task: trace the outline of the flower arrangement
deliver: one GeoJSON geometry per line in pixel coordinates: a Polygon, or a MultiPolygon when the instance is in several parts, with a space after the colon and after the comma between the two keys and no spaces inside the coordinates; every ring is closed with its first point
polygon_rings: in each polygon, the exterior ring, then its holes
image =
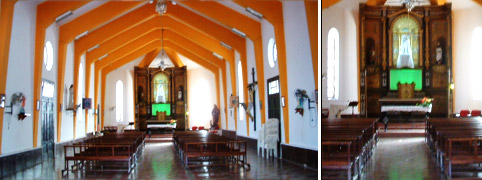
{"type": "Polygon", "coordinates": [[[422,103],[417,103],[418,106],[428,107],[432,104],[433,98],[430,98],[424,97],[421,102],[422,103]]]}
{"type": "Polygon", "coordinates": [[[169,124],[171,125],[175,125],[176,124],[176,120],[170,120],[169,124]]]}

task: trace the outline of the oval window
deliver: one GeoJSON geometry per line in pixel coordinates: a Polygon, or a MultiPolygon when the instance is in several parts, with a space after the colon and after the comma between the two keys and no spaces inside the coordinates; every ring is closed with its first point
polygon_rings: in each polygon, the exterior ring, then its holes
{"type": "Polygon", "coordinates": [[[277,49],[275,40],[272,38],[271,37],[268,43],[268,59],[269,65],[272,69],[277,61],[277,49]]]}
{"type": "Polygon", "coordinates": [[[47,41],[44,48],[44,64],[48,72],[49,71],[52,69],[53,63],[53,49],[52,45],[50,41],[47,41]]]}

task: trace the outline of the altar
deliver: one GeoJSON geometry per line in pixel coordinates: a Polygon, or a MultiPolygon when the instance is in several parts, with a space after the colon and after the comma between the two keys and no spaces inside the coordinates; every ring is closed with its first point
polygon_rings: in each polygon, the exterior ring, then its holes
{"type": "Polygon", "coordinates": [[[381,98],[379,101],[380,107],[381,117],[380,115],[380,120],[382,120],[385,126],[385,132],[387,128],[389,120],[388,115],[389,111],[390,112],[400,113],[398,117],[402,117],[402,112],[404,113],[408,113],[410,118],[411,117],[413,112],[414,113],[418,113],[416,112],[423,113],[427,119],[432,111],[432,105],[424,106],[418,105],[416,105],[422,101],[422,98],[401,99],[393,98],[381,98]]]}

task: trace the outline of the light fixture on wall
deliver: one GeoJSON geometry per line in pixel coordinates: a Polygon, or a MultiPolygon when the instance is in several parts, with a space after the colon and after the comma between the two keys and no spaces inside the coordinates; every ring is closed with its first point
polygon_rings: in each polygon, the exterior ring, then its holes
{"type": "Polygon", "coordinates": [[[214,56],[220,60],[224,59],[223,58],[222,56],[214,52],[212,53],[213,55],[214,56]]]}
{"type": "Polygon", "coordinates": [[[257,17],[261,19],[263,18],[263,15],[260,13],[249,7],[248,8],[247,6],[246,11],[257,17]]]}
{"type": "Polygon", "coordinates": [[[232,32],[239,36],[243,37],[244,39],[246,36],[246,34],[239,30],[235,28],[232,28],[232,32]]]}
{"type": "Polygon", "coordinates": [[[68,17],[74,13],[70,10],[66,12],[65,13],[59,16],[55,19],[57,23],[62,20],[68,17]]]}
{"type": "Polygon", "coordinates": [[[165,0],[157,0],[156,7],[156,12],[160,14],[161,16],[165,14],[167,11],[167,4],[165,0]]]}
{"type": "Polygon", "coordinates": [[[221,45],[230,50],[232,49],[232,47],[224,42],[220,42],[221,45]]]}

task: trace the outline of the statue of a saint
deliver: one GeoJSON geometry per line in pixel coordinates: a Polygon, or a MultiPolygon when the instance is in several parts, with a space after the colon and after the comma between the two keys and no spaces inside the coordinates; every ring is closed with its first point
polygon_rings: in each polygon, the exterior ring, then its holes
{"type": "Polygon", "coordinates": [[[409,35],[402,35],[402,39],[401,44],[399,49],[400,49],[397,61],[397,65],[396,66],[397,68],[401,68],[405,67],[414,68],[414,64],[412,54],[411,44],[409,35]]]}
{"type": "Polygon", "coordinates": [[[442,64],[442,61],[443,51],[439,41],[437,42],[436,53],[436,64],[442,64]]]}
{"type": "Polygon", "coordinates": [[[177,98],[178,101],[183,101],[183,86],[179,86],[179,88],[177,98]]]}
{"type": "Polygon", "coordinates": [[[67,109],[69,110],[73,110],[74,108],[74,88],[73,84],[72,84],[69,89],[69,96],[67,109]]]}
{"type": "Polygon", "coordinates": [[[218,122],[219,124],[219,116],[220,112],[216,104],[215,103],[213,110],[212,109],[213,123],[211,129],[219,129],[218,122]]]}

